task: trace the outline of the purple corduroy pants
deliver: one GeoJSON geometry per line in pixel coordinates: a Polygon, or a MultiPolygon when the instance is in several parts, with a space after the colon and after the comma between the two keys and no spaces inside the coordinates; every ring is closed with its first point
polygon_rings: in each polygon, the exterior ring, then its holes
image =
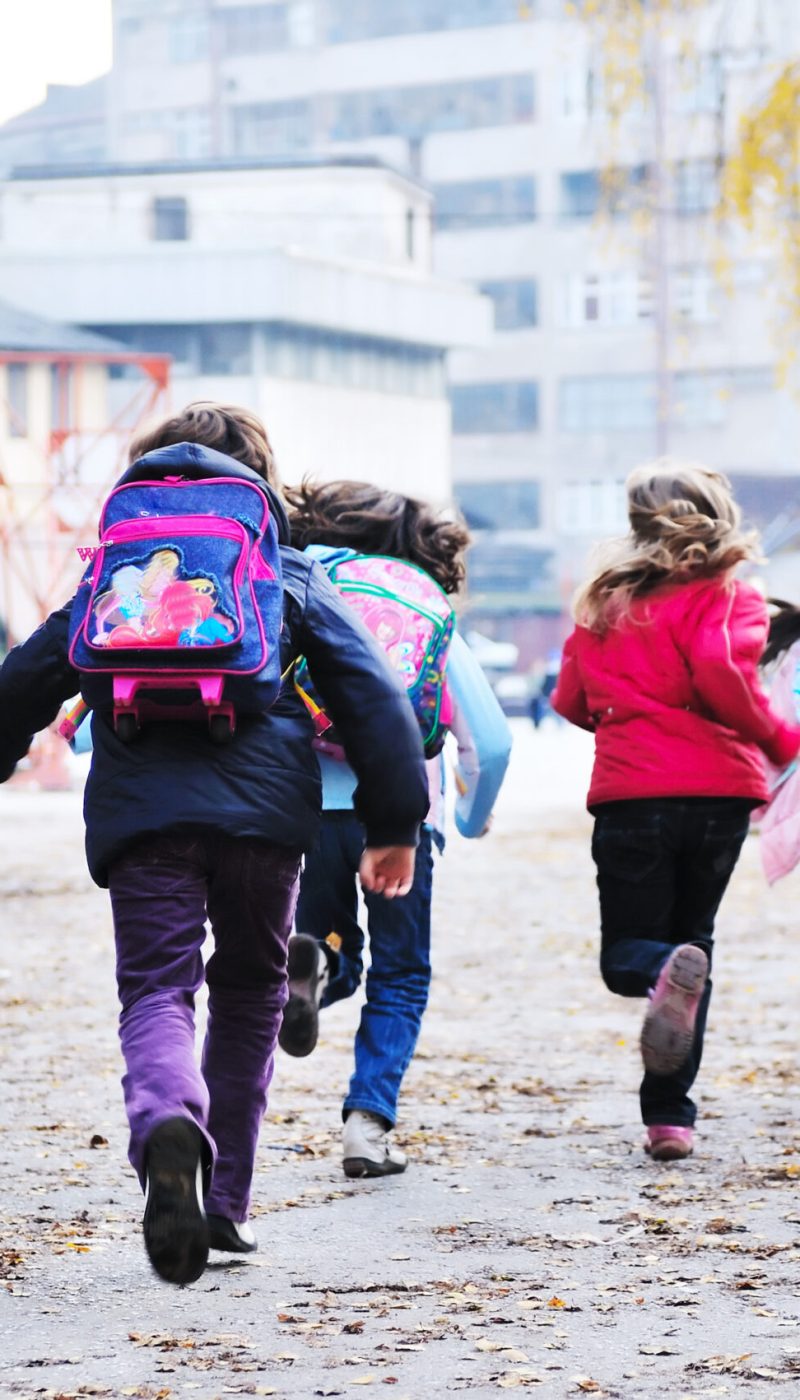
{"type": "Polygon", "coordinates": [[[190,1117],[203,1132],[209,1147],[208,1164],[214,1168],[205,1201],[206,1210],[241,1223],[247,1216],[259,1129],[266,1107],[276,1042],[286,996],[287,945],[297,894],[300,853],[256,838],[235,838],[220,832],[198,831],[144,839],[111,866],[109,882],[116,941],[121,1043],[126,1066],[123,1087],[130,1128],[129,1158],[144,1186],[147,1139],[159,1122],[178,1116],[190,1117]],[[194,997],[205,979],[209,993],[208,1023],[201,1065],[196,1062],[194,997]],[[204,970],[202,955],[207,917],[216,947],[204,970]]]}

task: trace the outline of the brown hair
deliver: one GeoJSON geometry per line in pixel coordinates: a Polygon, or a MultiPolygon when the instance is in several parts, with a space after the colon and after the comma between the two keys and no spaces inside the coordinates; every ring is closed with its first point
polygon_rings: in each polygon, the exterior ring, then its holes
{"type": "Polygon", "coordinates": [[[601,547],[596,572],[575,597],[574,612],[578,623],[600,633],[622,621],[629,613],[632,602],[665,583],[678,584],[729,572],[740,562],[757,558],[757,535],[741,531],[741,515],[726,477],[701,465],[666,458],[633,470],[626,483],[630,533],[601,547]]]}
{"type": "Polygon", "coordinates": [[[322,483],[306,478],[298,488],[288,488],[285,494],[289,506],[293,545],[301,550],[311,544],[347,547],[362,553],[385,555],[405,560],[424,568],[447,593],[456,593],[465,582],[465,553],[471,539],[466,526],[460,519],[446,519],[427,503],[363,482],[344,480],[322,483]]]}
{"type": "Polygon", "coordinates": [[[256,415],[246,408],[201,400],[190,403],[178,413],[144,426],[134,434],[129,447],[129,462],[133,462],[150,451],[183,442],[193,443],[222,452],[254,470],[272,486],[280,485],[272,449],[264,425],[256,415]]]}

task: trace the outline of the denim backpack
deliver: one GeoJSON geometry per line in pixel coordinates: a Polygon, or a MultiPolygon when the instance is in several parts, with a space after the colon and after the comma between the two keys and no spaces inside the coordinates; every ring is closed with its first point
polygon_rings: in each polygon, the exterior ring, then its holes
{"type": "MultiPolygon", "coordinates": [[[[445,679],[448,655],[456,617],[446,594],[424,569],[393,557],[338,552],[330,563],[322,550],[312,549],[345,601],[358,614],[404,683],[420,728],[426,757],[432,757],[441,751],[453,713],[445,679]]],[[[338,758],[345,758],[341,743],[316,691],[306,661],[301,657],[295,668],[295,687],[312,715],[317,733],[316,747],[338,758]]]]}
{"type": "Polygon", "coordinates": [[[126,473],[103,505],[99,529],[100,541],[75,595],[70,622],[70,662],[80,674],[82,698],[91,709],[111,709],[118,737],[129,741],[147,720],[203,721],[215,741],[224,741],[234,732],[237,715],[269,710],[280,688],[280,637],[283,592],[277,530],[267,493],[256,474],[224,455],[186,443],[143,456],[126,473]]]}

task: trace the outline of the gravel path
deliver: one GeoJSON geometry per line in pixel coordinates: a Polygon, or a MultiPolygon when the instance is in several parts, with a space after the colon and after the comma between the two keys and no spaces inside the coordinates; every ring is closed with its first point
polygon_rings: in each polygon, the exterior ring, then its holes
{"type": "Polygon", "coordinates": [[[702,1126],[695,1158],[681,1165],[652,1165],[641,1152],[636,1096],[639,1007],[606,994],[596,973],[597,916],[582,792],[589,752],[583,737],[548,723],[536,734],[521,725],[511,778],[491,837],[480,843],[452,842],[437,875],[435,983],[418,1055],[407,1079],[398,1137],[413,1159],[406,1176],[378,1183],[348,1183],[340,1173],[337,1112],[349,1072],[355,1001],[327,1012],[320,1051],[308,1061],[279,1060],[254,1189],[260,1253],[242,1262],[215,1262],[195,1287],[173,1290],[151,1276],[139,1238],[140,1198],[126,1159],[107,897],[84,874],[79,795],[0,790],[3,846],[0,960],[0,1392],[3,1396],[292,1397],[378,1395],[391,1386],[395,1400],[520,1388],[545,1396],[659,1397],[800,1395],[800,1249],[796,929],[800,875],[768,892],[760,874],[757,838],[749,841],[721,916],[715,998],[701,1086],[702,1126]]]}

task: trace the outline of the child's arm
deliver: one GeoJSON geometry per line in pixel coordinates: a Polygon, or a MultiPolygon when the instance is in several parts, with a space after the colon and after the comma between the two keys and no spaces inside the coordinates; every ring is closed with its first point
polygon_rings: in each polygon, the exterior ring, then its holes
{"type": "Polygon", "coordinates": [[[758,665],[765,643],[768,625],[766,606],[756,590],[745,585],[737,585],[729,589],[715,591],[699,616],[694,619],[686,649],[694,688],[712,718],[759,746],[770,761],[780,767],[788,764],[800,750],[800,729],[784,721],[772,708],[760,684],[758,665]]]}
{"type": "Polygon", "coordinates": [[[455,809],[456,828],[466,838],[480,837],[485,831],[505,775],[512,746],[511,732],[504,714],[480,666],[464,639],[456,632],[453,636],[447,666],[447,685],[453,705],[452,732],[458,744],[458,764],[456,770],[457,795],[455,809]]]}
{"type": "Polygon", "coordinates": [[[376,642],[338,593],[319,564],[313,564],[309,574],[304,616],[298,640],[326,709],[343,741],[347,756],[359,780],[354,795],[354,808],[365,828],[369,848],[416,847],[420,824],[428,810],[428,785],[420,733],[416,718],[403,688],[376,642]]]}
{"type": "Polygon", "coordinates": [[[577,663],[575,643],[575,631],[567,640],[563,650],[561,666],[556,687],[550,698],[550,702],[554,710],[575,725],[591,732],[595,730],[596,724],[589,711],[586,694],[577,663]]]}
{"type": "Polygon", "coordinates": [[[17,763],[27,752],[35,734],[52,723],[64,702],[79,691],[79,678],[68,659],[68,632],[71,603],[52,614],[25,642],[11,650],[0,668],[0,782],[7,780],[13,773],[17,763]]]}

